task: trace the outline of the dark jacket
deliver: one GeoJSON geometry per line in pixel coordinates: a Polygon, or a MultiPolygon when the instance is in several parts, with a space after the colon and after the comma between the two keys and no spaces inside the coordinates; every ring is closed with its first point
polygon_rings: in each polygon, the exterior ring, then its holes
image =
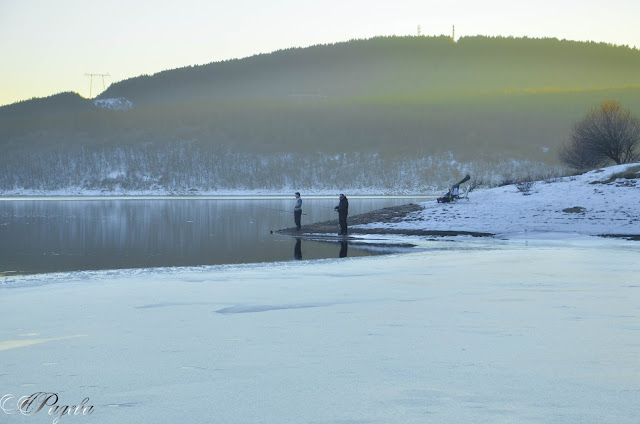
{"type": "Polygon", "coordinates": [[[335,209],[341,214],[347,215],[348,213],[348,200],[345,195],[345,197],[341,198],[339,202],[339,204],[335,209]]]}

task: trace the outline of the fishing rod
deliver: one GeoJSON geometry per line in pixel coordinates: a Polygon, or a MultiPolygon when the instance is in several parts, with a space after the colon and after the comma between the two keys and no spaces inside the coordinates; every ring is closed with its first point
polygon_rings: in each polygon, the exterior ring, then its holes
{"type": "MultiPolygon", "coordinates": [[[[294,213],[294,211],[290,211],[279,209],[270,208],[266,208],[264,209],[275,211],[287,213],[294,213]]],[[[302,215],[307,215],[306,213],[302,213],[302,215]]]]}

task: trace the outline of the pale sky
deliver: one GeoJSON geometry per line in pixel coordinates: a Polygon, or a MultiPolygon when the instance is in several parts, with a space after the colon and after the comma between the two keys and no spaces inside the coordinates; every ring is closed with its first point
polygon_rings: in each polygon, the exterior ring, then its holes
{"type": "MultiPolygon", "coordinates": [[[[144,74],[151,74],[169,69],[253,55],[291,47],[302,47],[384,35],[416,35],[419,24],[424,35],[451,34],[454,24],[457,38],[471,35],[549,37],[574,40],[587,40],[640,47],[640,0],[544,0],[523,2],[515,0],[436,0],[326,0],[320,1],[298,0],[183,0],[179,1],[159,0],[0,0],[0,106],[34,97],[44,97],[64,91],[74,91],[89,98],[90,80],[84,73],[108,73],[107,84],[144,74]]],[[[95,96],[103,90],[102,79],[95,77],[91,94],[95,96]]]]}

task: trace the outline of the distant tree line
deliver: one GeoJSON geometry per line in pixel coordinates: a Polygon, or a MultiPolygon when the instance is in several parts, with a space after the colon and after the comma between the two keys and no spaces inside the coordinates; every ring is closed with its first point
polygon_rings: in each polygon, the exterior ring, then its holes
{"type": "Polygon", "coordinates": [[[0,157],[0,193],[41,192],[70,192],[87,191],[110,194],[152,191],[169,194],[187,194],[253,191],[287,192],[304,189],[308,193],[344,190],[354,193],[403,194],[430,193],[448,186],[465,174],[471,173],[475,181],[487,185],[498,185],[514,175],[535,175],[546,176],[558,173],[545,164],[528,161],[498,160],[488,163],[457,161],[451,153],[413,158],[388,156],[373,153],[309,154],[290,153],[266,154],[234,151],[224,146],[215,147],[195,141],[182,141],[166,144],[145,143],[132,146],[77,146],[71,149],[64,145],[51,146],[39,150],[27,149],[12,149],[0,157]]]}

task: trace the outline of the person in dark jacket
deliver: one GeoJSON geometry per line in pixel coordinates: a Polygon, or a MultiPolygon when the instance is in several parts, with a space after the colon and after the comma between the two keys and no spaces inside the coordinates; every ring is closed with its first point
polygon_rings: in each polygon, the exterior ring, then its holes
{"type": "Polygon", "coordinates": [[[301,225],[302,205],[302,200],[299,192],[295,192],[296,203],[294,207],[294,219],[296,227],[298,231],[301,229],[301,225]]]}
{"type": "Polygon", "coordinates": [[[339,200],[339,205],[334,208],[338,213],[339,217],[340,231],[339,235],[347,235],[347,226],[348,204],[348,199],[344,194],[340,194],[339,200]]]}

